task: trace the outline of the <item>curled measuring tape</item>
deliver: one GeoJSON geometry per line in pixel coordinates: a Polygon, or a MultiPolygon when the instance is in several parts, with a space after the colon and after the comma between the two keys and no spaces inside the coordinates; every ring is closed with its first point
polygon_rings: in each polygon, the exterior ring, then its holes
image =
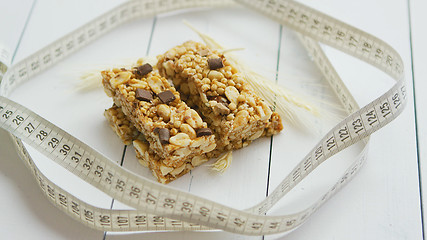
{"type": "Polygon", "coordinates": [[[3,76],[0,84],[0,127],[7,130],[13,135],[20,155],[34,175],[42,190],[50,201],[73,218],[90,227],[105,231],[183,230],[202,230],[219,229],[244,235],[261,235],[278,233],[292,230],[300,225],[338,190],[354,176],[365,160],[366,156],[366,147],[335,185],[310,207],[298,213],[278,216],[269,216],[264,214],[287,193],[321,164],[338,152],[359,141],[367,142],[367,137],[397,117],[403,109],[406,102],[405,84],[403,78],[403,65],[400,56],[389,46],[381,40],[310,8],[290,0],[236,0],[234,1],[254,9],[297,31],[303,44],[339,98],[349,115],[325,135],[268,197],[250,209],[240,210],[150,181],[125,169],[30,110],[6,97],[18,85],[94,40],[115,27],[135,19],[178,9],[203,6],[209,7],[233,4],[231,0],[216,1],[212,0],[139,0],[128,2],[105,14],[18,63],[7,69],[6,63],[0,63],[3,76]],[[317,42],[324,43],[363,60],[390,75],[397,82],[384,94],[360,109],[340,79],[317,42]],[[22,142],[29,144],[63,167],[115,199],[137,210],[115,210],[98,208],[82,201],[62,189],[43,175],[34,163],[22,142]],[[91,165],[84,165],[82,159],[90,159],[91,165]]]}

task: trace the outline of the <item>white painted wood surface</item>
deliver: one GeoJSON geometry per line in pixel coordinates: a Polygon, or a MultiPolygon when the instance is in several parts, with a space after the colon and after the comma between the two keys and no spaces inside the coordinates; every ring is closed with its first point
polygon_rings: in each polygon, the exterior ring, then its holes
{"type": "MultiPolygon", "coordinates": [[[[303,0],[306,4],[375,35],[392,45],[401,55],[405,63],[408,90],[412,89],[412,77],[410,27],[412,27],[414,67],[417,105],[417,122],[414,115],[414,104],[412,97],[404,113],[388,126],[372,136],[368,161],[356,178],[326,204],[304,225],[287,235],[266,236],[265,239],[422,239],[421,207],[418,162],[426,156],[426,110],[422,107],[427,101],[422,91],[427,88],[423,78],[427,77],[424,58],[426,33],[423,29],[425,3],[421,1],[373,1],[303,0]],[[418,136],[419,155],[417,155],[417,132],[418,136]],[[408,10],[411,5],[411,16],[408,10]]],[[[138,20],[113,31],[17,89],[12,98],[47,118],[116,161],[121,162],[123,147],[103,119],[102,111],[112,104],[102,91],[76,92],[74,86],[79,72],[96,67],[100,64],[109,64],[143,56],[147,53],[156,55],[186,40],[199,40],[196,34],[181,23],[185,19],[229,48],[242,47],[246,49],[238,55],[270,79],[274,79],[277,67],[279,82],[304,93],[325,87],[316,83],[321,81],[321,77],[291,31],[266,18],[240,6],[229,9],[203,10],[161,15],[154,18],[138,20]]],[[[7,134],[0,130],[0,182],[1,196],[0,239],[242,239],[262,239],[262,237],[249,237],[220,232],[212,233],[148,233],[122,234],[98,232],[87,228],[72,220],[48,203],[39,191],[37,185],[14,151],[7,134]]],[[[170,185],[243,210],[258,202],[279,183],[316,142],[331,123],[331,119],[315,125],[314,133],[308,134],[291,127],[272,139],[271,168],[268,172],[271,139],[261,139],[245,149],[235,152],[231,168],[223,175],[214,174],[203,165],[170,185]]],[[[16,62],[120,3],[116,1],[66,1],[38,0],[35,5],[14,58],[16,62]]],[[[271,214],[291,213],[314,202],[340,175],[358,151],[356,146],[330,160],[272,210],[271,214]]],[[[365,104],[385,91],[393,83],[388,77],[358,61],[325,47],[327,54],[360,103],[365,104]]],[[[95,205],[108,208],[112,205],[112,199],[80,181],[36,152],[30,151],[44,173],[62,187],[95,205]]],[[[28,13],[17,16],[15,33],[3,35],[13,52],[23,28],[28,13]]],[[[133,150],[128,147],[123,163],[125,167],[151,178],[147,170],[135,164],[133,150]]],[[[122,204],[114,202],[113,208],[124,208],[122,204]]],[[[32,7],[32,1],[27,1],[27,11],[32,7]]],[[[419,173],[426,179],[427,169],[419,173]]],[[[7,3],[13,9],[19,3],[7,3]]]]}
{"type": "MultiPolygon", "coordinates": [[[[426,107],[427,101],[427,95],[425,91],[427,88],[427,70],[426,65],[427,47],[425,43],[427,42],[427,32],[424,24],[427,19],[426,15],[424,11],[427,7],[427,2],[423,1],[410,1],[410,8],[412,40],[413,73],[414,88],[416,104],[416,112],[418,148],[418,160],[420,167],[420,176],[422,199],[424,218],[424,227],[426,222],[426,212],[425,214],[427,195],[427,166],[426,162],[427,156],[427,111],[426,107]]],[[[424,238],[426,238],[426,234],[424,231],[424,238]]]]}

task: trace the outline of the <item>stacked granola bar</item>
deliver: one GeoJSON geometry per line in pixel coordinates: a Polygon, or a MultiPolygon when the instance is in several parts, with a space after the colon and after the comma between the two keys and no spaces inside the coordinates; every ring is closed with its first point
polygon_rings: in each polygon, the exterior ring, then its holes
{"type": "Polygon", "coordinates": [[[244,77],[227,59],[223,54],[209,49],[203,44],[192,41],[188,41],[181,45],[171,49],[164,54],[159,56],[157,66],[161,75],[171,79],[183,98],[190,107],[197,109],[209,126],[215,133],[217,146],[213,154],[246,146],[252,141],[262,136],[268,136],[277,133],[283,129],[280,116],[272,111],[262,98],[258,96],[244,77]]]}
{"type": "Polygon", "coordinates": [[[142,165],[149,168],[160,183],[168,183],[187,173],[195,167],[200,165],[208,160],[206,154],[203,154],[187,158],[182,164],[176,167],[168,166],[159,155],[154,152],[150,147],[150,144],[132,123],[123,112],[121,108],[115,105],[105,111],[104,114],[110,125],[123,142],[127,145],[133,144],[137,158],[142,165]]]}
{"type": "Polygon", "coordinates": [[[262,136],[268,136],[277,133],[283,129],[280,117],[277,113],[272,112],[270,108],[255,92],[233,65],[228,61],[224,55],[209,49],[204,45],[200,43],[189,41],[168,51],[162,55],[158,56],[158,64],[153,68],[150,64],[139,62],[133,69],[114,69],[102,72],[104,90],[114,101],[114,106],[104,113],[111,126],[126,145],[133,142],[138,158],[143,165],[149,167],[160,183],[167,183],[183,175],[204,162],[209,158],[218,156],[224,152],[246,146],[252,141],[262,136]]]}

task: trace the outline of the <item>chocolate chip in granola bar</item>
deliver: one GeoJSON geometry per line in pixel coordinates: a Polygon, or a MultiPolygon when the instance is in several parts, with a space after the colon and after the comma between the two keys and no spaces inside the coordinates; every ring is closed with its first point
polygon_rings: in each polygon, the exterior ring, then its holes
{"type": "Polygon", "coordinates": [[[154,133],[159,135],[159,139],[162,145],[163,144],[167,144],[169,143],[170,133],[168,129],[164,128],[160,128],[156,127],[153,131],[154,133]]]}
{"type": "Polygon", "coordinates": [[[135,98],[141,101],[144,101],[149,102],[153,100],[153,97],[152,92],[144,89],[136,89],[135,94],[135,98]]]}
{"type": "Polygon", "coordinates": [[[213,58],[206,60],[208,61],[209,69],[211,70],[215,70],[223,67],[223,63],[221,58],[213,58]]]}
{"type": "Polygon", "coordinates": [[[136,73],[141,76],[143,76],[149,73],[153,70],[152,66],[148,63],[142,65],[137,67],[137,69],[136,73]]]}
{"type": "Polygon", "coordinates": [[[200,56],[205,57],[211,52],[207,49],[201,49],[203,50],[199,50],[198,53],[200,56]]]}
{"type": "Polygon", "coordinates": [[[158,95],[158,96],[163,103],[168,104],[176,99],[175,95],[169,90],[161,92],[158,95]]]}
{"type": "Polygon", "coordinates": [[[213,134],[211,129],[209,128],[200,128],[196,130],[196,133],[197,137],[206,136],[212,135],[213,134]]]}

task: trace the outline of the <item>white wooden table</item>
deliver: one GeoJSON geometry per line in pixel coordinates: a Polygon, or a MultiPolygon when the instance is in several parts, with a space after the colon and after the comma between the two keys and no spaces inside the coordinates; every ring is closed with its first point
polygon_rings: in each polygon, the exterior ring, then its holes
{"type": "MultiPolygon", "coordinates": [[[[395,48],[403,58],[410,99],[406,110],[394,121],[371,137],[370,150],[367,162],[356,178],[330,200],[301,227],[285,236],[248,237],[221,232],[135,233],[129,234],[105,233],[89,229],[71,219],[50,204],[41,193],[35,181],[17,155],[7,133],[0,129],[0,239],[388,239],[423,239],[423,203],[427,176],[427,167],[421,161],[427,157],[427,111],[424,107],[427,97],[423,92],[427,86],[423,78],[427,78],[424,56],[427,52],[427,34],[424,28],[427,5],[423,0],[370,1],[300,0],[306,4],[375,35],[395,48]],[[415,94],[411,93],[415,84],[415,94]]],[[[305,64],[310,60],[288,29],[248,9],[235,7],[228,9],[215,9],[166,14],[133,22],[113,31],[17,89],[12,98],[40,114],[126,167],[150,177],[149,172],[136,164],[133,151],[128,147],[123,160],[123,146],[105,122],[101,112],[112,104],[101,90],[87,93],[73,90],[79,72],[104,64],[129,58],[160,54],[169,48],[188,40],[199,40],[196,34],[180,22],[185,19],[227,46],[247,48],[241,54],[250,64],[258,65],[260,72],[274,80],[277,67],[279,81],[286,86],[302,87],[294,79],[304,82],[308,78],[322,78],[313,66],[305,64]]],[[[170,185],[240,209],[247,208],[260,201],[271,191],[314,144],[320,133],[302,134],[292,127],[287,127],[285,132],[276,137],[257,141],[246,150],[235,152],[232,167],[223,175],[214,174],[206,167],[201,167],[170,185]],[[293,134],[301,137],[292,139],[286,137],[293,134]],[[270,144],[272,149],[271,164],[269,164],[270,144]]],[[[124,1],[96,0],[85,1],[23,0],[14,2],[0,1],[0,42],[10,48],[15,63],[124,1]]],[[[329,48],[324,48],[337,70],[361,104],[367,103],[391,86],[392,81],[377,71],[363,66],[357,61],[329,48]]],[[[352,157],[357,150],[357,146],[331,160],[332,164],[327,166],[301,186],[278,208],[273,209],[272,214],[288,213],[312,203],[324,191],[339,177],[328,173],[345,170],[345,159],[352,157]]],[[[65,189],[94,205],[106,208],[122,208],[126,207],[73,176],[30,149],[32,155],[43,172],[65,189]]]]}

